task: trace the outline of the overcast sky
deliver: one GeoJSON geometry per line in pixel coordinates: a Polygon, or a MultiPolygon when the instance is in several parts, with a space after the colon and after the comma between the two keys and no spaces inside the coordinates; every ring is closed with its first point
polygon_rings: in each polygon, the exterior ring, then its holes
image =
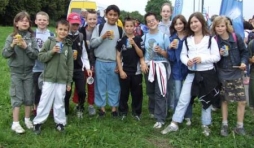
{"type": "MultiPolygon", "coordinates": [[[[142,14],[145,14],[145,8],[147,1],[148,0],[96,0],[99,5],[101,5],[105,7],[111,4],[115,4],[118,5],[121,10],[132,11],[138,11],[142,14]]],[[[205,2],[205,9],[209,12],[209,16],[213,15],[214,14],[219,14],[221,0],[204,0],[205,2]]],[[[254,9],[253,4],[254,0],[243,0],[243,14],[244,18],[248,20],[250,17],[251,19],[254,14],[254,9]]],[[[183,15],[185,15],[187,18],[193,11],[193,4],[194,0],[188,0],[184,0],[183,15]]],[[[196,0],[196,11],[198,11],[201,9],[198,9],[199,1],[200,1],[201,4],[201,0],[196,0]]],[[[174,5],[175,0],[171,0],[171,1],[173,4],[174,5]]]]}

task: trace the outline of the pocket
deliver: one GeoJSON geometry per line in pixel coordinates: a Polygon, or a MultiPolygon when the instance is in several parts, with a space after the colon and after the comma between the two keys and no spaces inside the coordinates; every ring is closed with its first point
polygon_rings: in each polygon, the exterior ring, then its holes
{"type": "Polygon", "coordinates": [[[11,85],[10,91],[10,95],[11,97],[15,97],[16,95],[16,89],[15,85],[11,85]]]}

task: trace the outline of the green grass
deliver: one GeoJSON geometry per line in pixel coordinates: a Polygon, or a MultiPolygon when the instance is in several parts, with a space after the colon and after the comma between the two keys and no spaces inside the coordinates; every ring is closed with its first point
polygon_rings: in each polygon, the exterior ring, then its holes
{"type": "MultiPolygon", "coordinates": [[[[36,135],[30,130],[26,130],[26,134],[19,135],[12,132],[10,128],[12,121],[12,112],[10,104],[9,90],[10,80],[9,69],[7,65],[7,60],[2,58],[2,55],[0,58],[0,72],[1,76],[0,81],[0,148],[25,148],[29,147],[44,148],[60,147],[75,148],[118,148],[182,148],[243,148],[241,147],[248,148],[254,147],[254,141],[251,133],[254,128],[253,111],[247,108],[245,122],[245,128],[248,134],[245,136],[234,135],[232,131],[228,137],[223,137],[219,136],[221,120],[221,112],[213,112],[213,123],[211,127],[212,132],[210,137],[204,137],[201,133],[201,129],[200,118],[201,108],[198,102],[195,103],[192,123],[192,127],[187,127],[184,123],[180,125],[180,130],[177,132],[165,135],[161,135],[159,130],[154,130],[152,127],[155,122],[154,120],[149,118],[147,107],[147,99],[146,94],[144,98],[142,120],[139,122],[135,121],[130,115],[124,122],[119,119],[112,119],[110,116],[110,110],[108,110],[107,115],[103,120],[95,116],[94,117],[90,117],[86,114],[83,120],[77,119],[73,110],[72,111],[68,118],[68,124],[64,133],[60,133],[54,130],[55,125],[51,114],[47,121],[43,126],[41,135],[36,135]]],[[[7,35],[12,32],[12,27],[0,27],[0,47],[3,48],[7,35]]],[[[229,123],[231,130],[232,130],[236,123],[236,106],[232,104],[229,110],[229,123]]],[[[24,116],[23,109],[19,118],[23,119],[24,116]]],[[[167,125],[171,119],[167,117],[167,125]]],[[[24,122],[21,119],[20,123],[24,126],[24,122]]],[[[74,108],[74,104],[70,105],[74,108]]]]}

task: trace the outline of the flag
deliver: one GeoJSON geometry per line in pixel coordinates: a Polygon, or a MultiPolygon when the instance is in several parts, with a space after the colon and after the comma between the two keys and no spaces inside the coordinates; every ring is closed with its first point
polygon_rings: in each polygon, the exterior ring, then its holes
{"type": "Polygon", "coordinates": [[[209,17],[209,15],[204,6],[203,8],[203,12],[202,10],[203,14],[203,15],[207,22],[207,25],[210,26],[211,25],[211,21],[209,17]]]}
{"type": "Polygon", "coordinates": [[[183,0],[175,0],[175,4],[172,16],[172,20],[176,15],[178,15],[182,13],[183,4],[183,0]]]}
{"type": "Polygon", "coordinates": [[[227,16],[231,19],[233,23],[233,27],[235,32],[241,35],[242,38],[244,38],[244,34],[243,21],[243,0],[222,0],[220,10],[220,15],[224,15],[227,16]]]}

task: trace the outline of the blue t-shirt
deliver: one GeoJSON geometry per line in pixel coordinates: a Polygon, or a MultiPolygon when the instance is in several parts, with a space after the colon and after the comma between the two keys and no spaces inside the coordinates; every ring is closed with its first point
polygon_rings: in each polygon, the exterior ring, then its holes
{"type": "Polygon", "coordinates": [[[142,39],[144,42],[145,53],[144,58],[145,56],[145,61],[152,61],[150,60],[157,61],[168,62],[168,60],[166,58],[159,54],[155,52],[154,51],[154,46],[158,45],[161,48],[165,51],[167,50],[170,43],[169,41],[169,37],[165,34],[161,33],[163,32],[158,31],[158,33],[154,34],[152,34],[148,33],[142,36],[142,39]]]}

